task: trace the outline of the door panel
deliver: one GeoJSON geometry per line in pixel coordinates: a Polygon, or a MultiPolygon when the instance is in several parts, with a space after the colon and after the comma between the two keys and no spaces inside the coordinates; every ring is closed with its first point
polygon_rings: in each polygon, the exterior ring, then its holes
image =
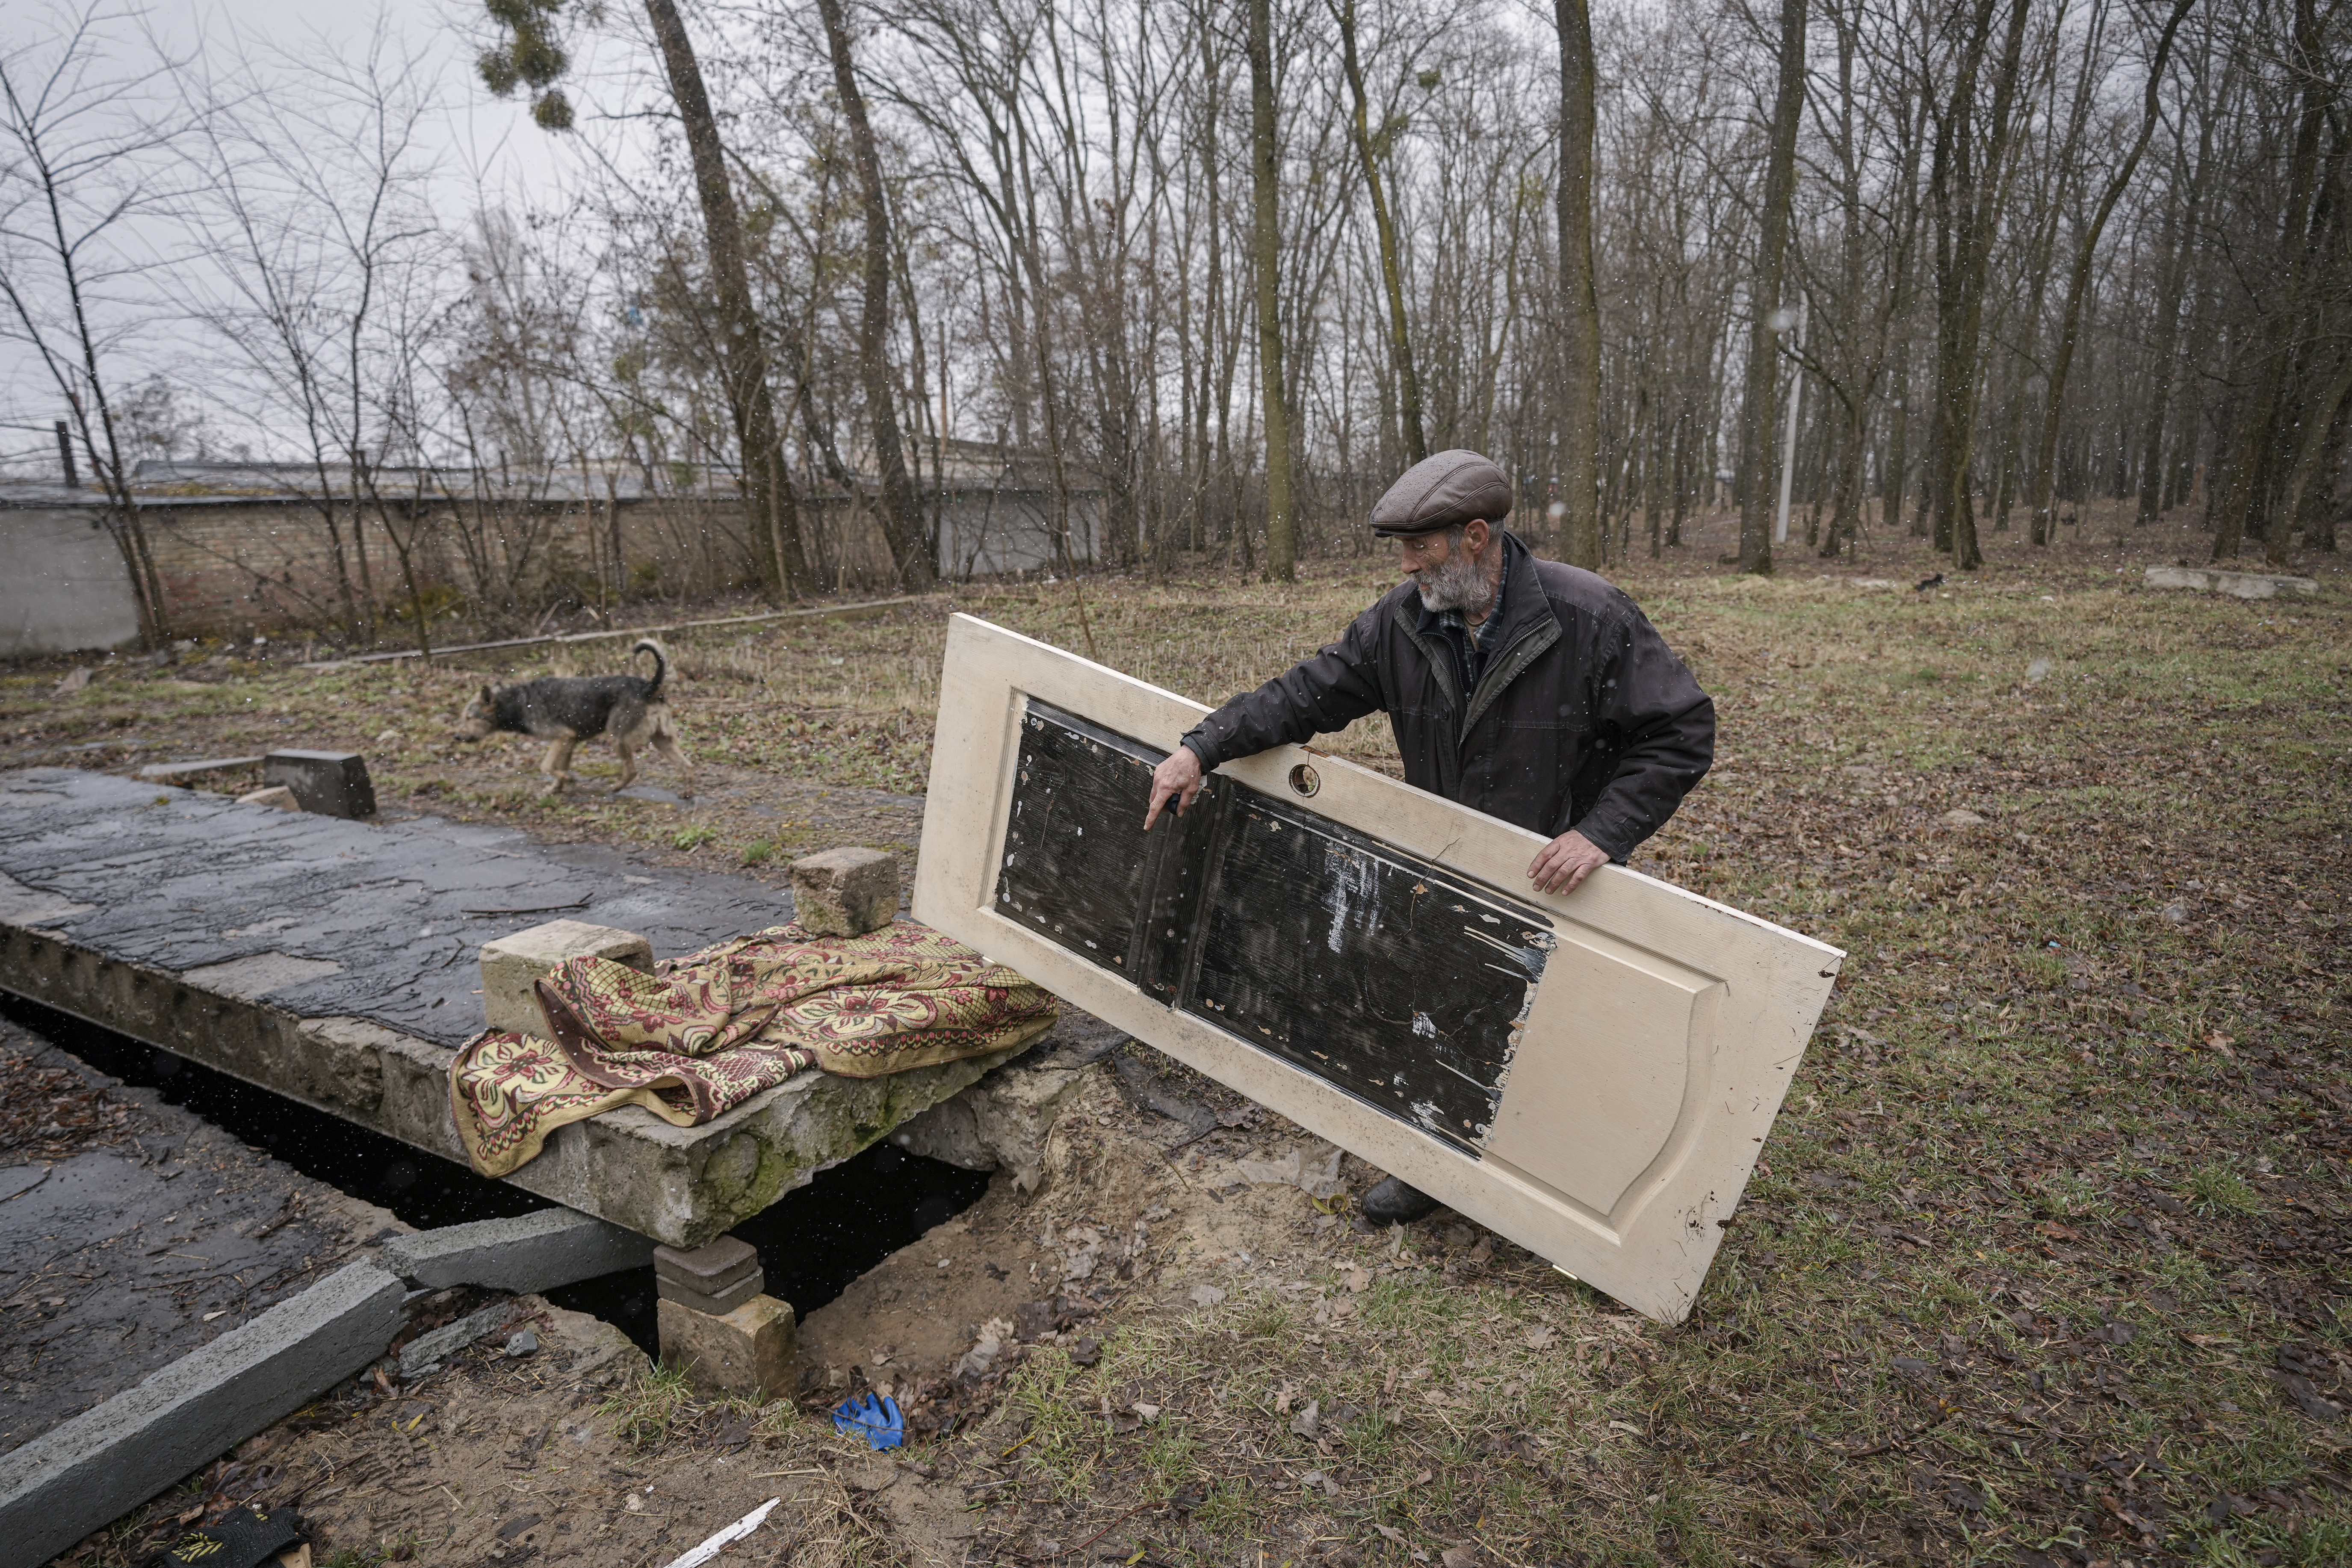
{"type": "Polygon", "coordinates": [[[1538,837],[1310,748],[1285,747],[1219,768],[1191,811],[1141,832],[1150,772],[1205,708],[968,616],[950,623],[914,907],[919,918],[1665,1322],[1686,1315],[1756,1160],[1843,956],[1820,942],[1622,868],[1605,867],[1564,899],[1532,892],[1524,875],[1538,837]]]}

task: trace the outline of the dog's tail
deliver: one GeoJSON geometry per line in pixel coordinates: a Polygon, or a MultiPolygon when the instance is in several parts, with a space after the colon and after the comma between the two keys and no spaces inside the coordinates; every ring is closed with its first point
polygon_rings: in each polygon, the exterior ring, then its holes
{"type": "Polygon", "coordinates": [[[644,637],[635,643],[630,650],[632,657],[640,652],[650,652],[654,657],[656,663],[655,672],[645,694],[648,700],[659,698],[667,671],[667,652],[658,641],[650,637],[644,637]]]}

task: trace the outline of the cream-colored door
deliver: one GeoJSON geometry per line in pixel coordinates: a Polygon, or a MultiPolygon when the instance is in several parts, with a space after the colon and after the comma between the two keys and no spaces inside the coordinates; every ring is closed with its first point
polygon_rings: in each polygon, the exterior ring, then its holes
{"type": "Polygon", "coordinates": [[[1838,950],[1633,871],[1607,867],[1565,899],[1530,891],[1524,868],[1541,842],[1535,835],[1307,748],[1283,748],[1221,768],[1193,811],[1140,832],[1150,768],[1206,710],[1198,704],[967,616],[950,623],[914,907],[916,916],[1525,1246],[1639,1310],[1670,1323],[1687,1314],[1838,971],[1838,950]]]}

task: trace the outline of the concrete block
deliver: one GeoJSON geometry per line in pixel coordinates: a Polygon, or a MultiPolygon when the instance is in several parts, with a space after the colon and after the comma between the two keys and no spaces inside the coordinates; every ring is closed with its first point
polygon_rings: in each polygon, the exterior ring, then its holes
{"type": "Polygon", "coordinates": [[[764,1272],[756,1250],[738,1237],[722,1237],[697,1249],[680,1249],[664,1246],[653,1249],[658,1297],[710,1316],[723,1316],[764,1291],[764,1272]]]}
{"type": "Polygon", "coordinates": [[[486,1026],[488,1029],[545,1037],[549,1027],[534,990],[537,981],[572,957],[595,956],[649,973],[653,965],[648,940],[635,933],[571,920],[559,920],[528,929],[484,944],[480,959],[486,1026]]]}
{"type": "Polygon", "coordinates": [[[1042,1179],[1046,1144],[1063,1106],[1080,1079],[1081,1068],[1016,1060],[999,1068],[952,1098],[911,1119],[892,1134],[892,1142],[909,1152],[971,1170],[1007,1170],[1022,1192],[1034,1191],[1042,1179]]]}
{"type": "Polygon", "coordinates": [[[667,1279],[705,1293],[714,1293],[762,1272],[757,1250],[738,1237],[723,1236],[698,1248],[683,1249],[665,1246],[655,1247],[653,1259],[657,1279],[667,1279]]]}
{"type": "Polygon", "coordinates": [[[136,1387],[0,1458],[0,1536],[11,1563],[41,1563],[374,1361],[401,1326],[405,1289],[397,1278],[370,1264],[353,1264],[154,1373],[136,1387]]]}
{"type": "Polygon", "coordinates": [[[2267,599],[2287,592],[2315,596],[2319,587],[2315,579],[2292,575],[2175,566],[2152,566],[2146,568],[2144,580],[2147,587],[2218,593],[2250,600],[2267,599]]]}
{"type": "Polygon", "coordinates": [[[761,1294],[764,1289],[764,1272],[756,1272],[734,1284],[707,1293],[656,1274],[656,1291],[659,1300],[673,1302],[707,1315],[722,1316],[761,1294]]]}
{"type": "Polygon", "coordinates": [[[898,857],[872,848],[845,847],[799,858],[790,868],[797,923],[814,935],[860,936],[890,924],[899,908],[898,857]]]}
{"type": "Polygon", "coordinates": [[[238,805],[261,805],[291,812],[301,812],[302,806],[291,789],[284,785],[272,785],[236,797],[238,805]]]}
{"type": "Polygon", "coordinates": [[[141,768],[138,776],[143,780],[177,784],[190,779],[214,773],[245,769],[259,765],[264,760],[261,755],[197,760],[179,763],[149,764],[141,768]]]}
{"type": "Polygon", "coordinates": [[[291,789],[304,811],[347,819],[363,819],[375,816],[376,804],[365,761],[360,753],[286,749],[269,753],[263,760],[264,785],[283,785],[291,789]]]}
{"type": "Polygon", "coordinates": [[[708,1315],[665,1298],[657,1302],[657,1323],[662,1360],[681,1368],[696,1387],[706,1393],[764,1400],[788,1395],[796,1390],[797,1330],[793,1308],[771,1296],[760,1295],[724,1315],[708,1315]]]}
{"type": "Polygon", "coordinates": [[[541,1291],[645,1265],[652,1258],[656,1245],[647,1237],[577,1211],[559,1207],[515,1217],[472,1222],[400,1236],[387,1242],[379,1257],[380,1265],[417,1287],[434,1289],[467,1285],[520,1292],[541,1291]]]}

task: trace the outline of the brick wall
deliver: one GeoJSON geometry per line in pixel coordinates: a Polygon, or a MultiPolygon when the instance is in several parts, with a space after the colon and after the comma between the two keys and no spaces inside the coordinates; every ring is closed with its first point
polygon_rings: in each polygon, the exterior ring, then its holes
{"type": "MultiPolygon", "coordinates": [[[[656,497],[618,502],[618,551],[607,503],[509,505],[458,510],[444,506],[394,512],[394,526],[415,552],[414,572],[428,605],[484,602],[534,617],[551,604],[704,595],[746,586],[755,579],[741,504],[732,500],[656,497]]],[[[313,503],[275,500],[143,500],[142,510],[176,632],[240,636],[341,621],[345,580],[354,596],[370,595],[388,613],[407,614],[408,584],[394,540],[377,517],[338,507],[331,523],[313,503]]],[[[803,509],[803,527],[830,576],[853,590],[888,583],[888,554],[878,531],[863,513],[836,506],[803,509]]]]}

